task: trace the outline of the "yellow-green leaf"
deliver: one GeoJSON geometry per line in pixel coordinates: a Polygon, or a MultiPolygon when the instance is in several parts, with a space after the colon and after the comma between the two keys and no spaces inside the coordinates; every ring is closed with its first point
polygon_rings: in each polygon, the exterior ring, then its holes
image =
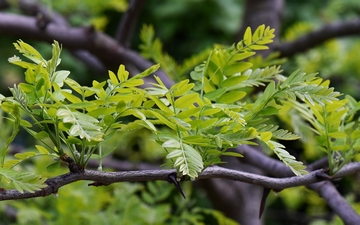
{"type": "Polygon", "coordinates": [[[245,45],[250,45],[252,42],[252,32],[250,27],[247,27],[246,31],[245,32],[243,38],[243,42],[244,40],[245,45]]]}

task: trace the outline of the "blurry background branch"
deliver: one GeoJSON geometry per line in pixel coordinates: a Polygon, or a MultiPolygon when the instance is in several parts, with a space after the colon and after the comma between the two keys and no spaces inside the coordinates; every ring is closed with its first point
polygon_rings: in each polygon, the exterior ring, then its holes
{"type": "MultiPolygon", "coordinates": [[[[336,189],[334,185],[329,181],[321,181],[321,182],[305,185],[310,189],[318,193],[327,203],[342,219],[346,224],[356,224],[360,219],[360,217],[343,197],[336,189]]],[[[251,147],[246,145],[242,145],[244,146],[239,146],[236,150],[240,153],[244,155],[244,158],[241,158],[241,161],[254,165],[260,168],[264,171],[266,171],[269,175],[277,177],[288,177],[293,176],[291,170],[278,160],[272,159],[251,147]]],[[[336,176],[342,176],[344,171],[346,173],[352,171],[355,173],[359,173],[360,172],[357,168],[360,163],[351,163],[353,164],[348,164],[345,170],[341,170],[336,176]]],[[[307,166],[308,171],[314,170],[327,164],[327,160],[323,158],[307,166]]]]}
{"type": "Polygon", "coordinates": [[[274,51],[280,51],[280,57],[290,57],[294,55],[305,51],[323,43],[331,39],[336,38],[343,37],[347,36],[360,35],[360,18],[350,20],[346,21],[340,21],[323,25],[323,26],[316,30],[310,32],[304,35],[293,41],[289,42],[285,42],[277,43],[274,47],[274,51]]]}

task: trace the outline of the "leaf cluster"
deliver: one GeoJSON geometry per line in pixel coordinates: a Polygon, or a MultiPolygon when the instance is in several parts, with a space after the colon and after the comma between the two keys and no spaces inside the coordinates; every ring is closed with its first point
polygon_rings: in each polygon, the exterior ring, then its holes
{"type": "MultiPolygon", "coordinates": [[[[206,60],[195,68],[190,74],[195,83],[185,79],[168,88],[156,75],[152,86],[144,89],[139,87],[144,83],[143,78],[154,73],[161,66],[157,64],[137,75],[130,77],[124,66],[120,64],[117,74],[109,70],[109,79],[103,82],[93,81],[92,87],[82,86],[69,77],[70,72],[56,69],[61,60],[60,55],[61,49],[58,43],[54,42],[51,60],[45,60],[33,47],[19,40],[14,46],[32,62],[25,62],[16,57],[9,59],[11,63],[25,68],[25,82],[11,88],[13,97],[2,97],[1,107],[9,116],[10,120],[15,121],[42,144],[37,146],[39,153],[25,153],[15,156],[20,160],[39,155],[55,155],[61,159],[69,152],[76,164],[85,167],[90,157],[99,159],[101,168],[101,160],[114,149],[102,149],[103,143],[118,132],[124,132],[146,128],[155,134],[157,142],[164,148],[168,165],[177,169],[179,174],[194,179],[207,167],[221,162],[220,156],[227,155],[242,157],[241,155],[227,150],[243,144],[256,144],[260,141],[270,149],[298,176],[306,173],[305,166],[286,151],[284,146],[276,140],[297,140],[299,136],[272,123],[271,119],[287,109],[289,104],[308,105],[307,115],[301,111],[303,117],[311,121],[315,130],[325,130],[316,121],[312,121],[310,115],[320,121],[320,114],[328,123],[337,118],[351,118],[343,115],[342,105],[334,109],[334,116],[329,117],[326,110],[342,102],[337,98],[341,95],[329,86],[329,81],[324,81],[315,74],[306,74],[297,70],[288,77],[282,76],[280,67],[275,65],[263,68],[253,68],[251,61],[246,61],[258,51],[268,49],[266,45],[272,42],[274,30],[261,25],[253,33],[249,27],[241,41],[229,47],[217,46],[209,52],[206,60]],[[253,89],[259,86],[265,86],[263,93],[255,98],[251,94],[253,89]],[[20,116],[20,111],[30,118],[31,124],[20,116]],[[318,107],[325,109],[323,112],[318,107]]],[[[142,37],[146,44],[143,51],[150,56],[154,56],[151,27],[145,27],[142,37]]],[[[329,138],[339,134],[330,129],[341,127],[339,123],[328,126],[324,123],[328,130],[324,137],[329,138]]],[[[327,152],[337,152],[339,148],[329,144],[325,146],[327,152]]],[[[158,52],[164,66],[172,65],[158,52]]],[[[337,153],[330,153],[329,159],[336,159],[337,153]]],[[[349,141],[351,146],[357,146],[356,141],[349,141]]],[[[12,166],[20,161],[9,161],[12,166]]],[[[354,132],[351,140],[358,139],[354,132]]],[[[337,164],[336,171],[344,164],[337,164]]],[[[159,44],[156,51],[162,50],[159,44]]],[[[349,159],[355,156],[350,153],[349,159]]]]}

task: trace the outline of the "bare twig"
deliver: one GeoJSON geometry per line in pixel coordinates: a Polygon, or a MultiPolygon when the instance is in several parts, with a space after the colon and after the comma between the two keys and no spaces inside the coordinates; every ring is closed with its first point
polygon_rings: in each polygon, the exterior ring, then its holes
{"type": "Polygon", "coordinates": [[[117,40],[119,44],[127,48],[130,46],[131,42],[131,38],[132,38],[136,23],[144,6],[146,2],[146,0],[132,0],[130,1],[129,2],[129,6],[128,10],[124,13],[120,21],[115,35],[115,39],[117,40]]]}

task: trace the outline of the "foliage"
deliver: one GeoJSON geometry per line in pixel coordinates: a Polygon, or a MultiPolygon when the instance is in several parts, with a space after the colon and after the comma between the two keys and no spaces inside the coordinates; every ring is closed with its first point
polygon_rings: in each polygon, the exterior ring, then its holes
{"type": "MultiPolygon", "coordinates": [[[[193,193],[192,184],[188,182],[182,185],[189,198],[185,200],[179,195],[174,186],[162,181],[154,181],[156,182],[138,183],[119,183],[108,186],[93,188],[88,187],[86,182],[78,182],[65,186],[59,190],[57,197],[51,196],[27,200],[4,201],[0,203],[0,209],[4,208],[17,209],[16,220],[16,225],[29,224],[42,224],[44,220],[50,224],[95,224],[134,224],[134,220],[138,224],[195,224],[238,224],[227,218],[221,212],[208,208],[212,206],[203,202],[197,193],[193,193]],[[45,208],[49,210],[39,210],[45,208]]],[[[39,173],[44,173],[44,165],[50,160],[43,158],[39,158],[34,161],[31,169],[39,173]]],[[[66,173],[66,168],[61,167],[51,173],[47,172],[48,175],[55,173],[66,173]]],[[[3,222],[7,221],[7,215],[2,215],[3,209],[0,213],[3,222]]]]}
{"type": "Polygon", "coordinates": [[[162,69],[174,80],[179,81],[186,79],[188,72],[190,71],[197,65],[204,61],[209,53],[210,49],[206,49],[196,54],[192,55],[189,59],[185,59],[181,65],[176,62],[171,56],[163,52],[163,47],[159,38],[155,38],[155,32],[153,26],[149,25],[143,25],[140,36],[141,41],[140,48],[142,56],[162,65],[162,69]]]}
{"type": "MultiPolygon", "coordinates": [[[[155,76],[157,82],[151,87],[144,89],[138,87],[143,84],[142,78],[155,72],[160,66],[155,65],[141,73],[130,78],[124,66],[120,66],[116,74],[110,71],[108,82],[93,81],[92,87],[82,86],[69,77],[70,71],[56,70],[60,62],[61,49],[56,40],[53,45],[52,58],[47,61],[31,46],[21,41],[15,44],[16,49],[32,62],[26,62],[15,56],[9,59],[10,62],[26,69],[25,76],[26,83],[21,83],[10,89],[14,97],[2,97],[2,109],[8,113],[9,118],[17,123],[42,144],[35,146],[39,152],[27,152],[15,155],[16,159],[7,161],[1,166],[9,169],[24,160],[39,155],[56,156],[63,161],[68,151],[78,166],[85,167],[90,158],[96,158],[100,161],[113,150],[100,147],[117,132],[124,132],[145,127],[154,133],[158,142],[165,150],[171,167],[175,167],[182,176],[188,176],[193,179],[207,167],[220,162],[220,155],[242,156],[235,153],[226,152],[227,149],[243,144],[256,144],[255,139],[264,143],[298,176],[306,173],[305,166],[286,151],[284,145],[274,140],[295,140],[300,137],[267,121],[289,104],[296,106],[303,118],[308,120],[319,136],[318,141],[323,150],[328,153],[331,172],[335,173],[358,153],[356,125],[351,127],[340,119],[350,121],[357,109],[355,100],[351,99],[352,109],[348,117],[344,117],[346,100],[341,101],[337,98],[340,94],[329,87],[329,82],[323,81],[314,74],[301,73],[297,70],[287,78],[281,75],[280,66],[252,69],[252,63],[243,61],[255,54],[255,50],[267,49],[267,44],[272,42],[274,30],[262,25],[253,33],[249,27],[246,31],[243,40],[230,47],[218,46],[210,52],[206,61],[195,68],[191,75],[195,82],[191,84],[187,78],[168,88],[155,76]],[[267,85],[264,91],[255,101],[249,96],[250,88],[267,85]],[[338,135],[343,132],[342,139],[331,144],[331,139],[338,135]],[[20,111],[30,118],[31,124],[22,118],[20,111]],[[350,128],[355,129],[350,136],[346,135],[350,128]],[[130,115],[133,119],[128,122],[124,122],[130,115]],[[302,105],[310,110],[300,110],[302,105]],[[160,124],[168,129],[159,129],[160,124]],[[276,85],[273,79],[278,79],[276,85]],[[339,149],[345,153],[339,154],[339,149]]],[[[59,160],[53,164],[59,165],[59,160]]]]}
{"type": "Polygon", "coordinates": [[[124,12],[128,7],[128,0],[94,0],[72,1],[67,3],[60,1],[53,1],[41,0],[51,11],[53,10],[59,12],[67,18],[69,22],[75,25],[81,26],[87,25],[91,25],[95,26],[95,28],[103,30],[110,21],[107,15],[106,16],[106,11],[124,12]]]}
{"type": "MultiPolygon", "coordinates": [[[[352,96],[357,99],[360,97],[357,90],[359,83],[359,67],[357,66],[357,55],[359,47],[359,43],[358,38],[331,39],[316,47],[312,48],[305,52],[292,57],[284,65],[284,70],[289,71],[300,68],[305,72],[309,72],[318,71],[322,77],[331,80],[336,89],[352,96]]],[[[285,26],[282,38],[285,41],[291,41],[332,21],[349,20],[358,17],[360,5],[358,1],[354,0],[343,1],[339,0],[330,0],[325,4],[318,2],[303,1],[299,2],[293,1],[293,4],[288,5],[291,11],[295,12],[286,16],[286,21],[292,21],[289,25],[285,26]],[[312,14],[312,11],[317,12],[312,14]]]]}
{"type": "MultiPolygon", "coordinates": [[[[157,37],[163,42],[164,49],[174,58],[177,63],[182,62],[191,55],[196,55],[205,49],[212,48],[214,43],[229,43],[229,40],[233,40],[241,25],[243,4],[241,1],[233,0],[227,0],[226,2],[214,0],[201,1],[195,0],[172,1],[160,0],[153,0],[147,2],[143,12],[143,16],[139,18],[139,24],[153,24],[155,28],[157,37]],[[196,29],[189,25],[193,24],[196,20],[196,29]]],[[[142,42],[134,37],[133,44],[134,49],[142,42]]]]}

